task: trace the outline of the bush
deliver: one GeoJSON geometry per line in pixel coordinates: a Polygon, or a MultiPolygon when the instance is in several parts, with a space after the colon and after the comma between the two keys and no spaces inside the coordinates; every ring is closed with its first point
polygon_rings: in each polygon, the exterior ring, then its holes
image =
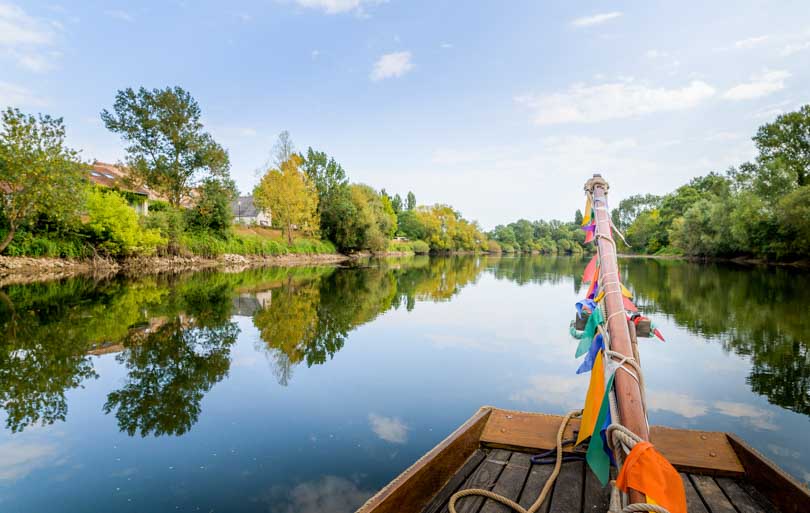
{"type": "Polygon", "coordinates": [[[430,248],[427,242],[420,240],[412,241],[412,246],[414,253],[419,254],[425,254],[429,253],[430,248]]]}
{"type": "Polygon", "coordinates": [[[496,241],[491,239],[490,239],[487,244],[487,251],[490,253],[501,253],[502,251],[501,245],[496,241]]]}
{"type": "Polygon", "coordinates": [[[91,258],[94,253],[92,247],[84,241],[77,237],[73,238],[62,238],[45,234],[36,235],[26,231],[16,233],[14,240],[10,243],[5,252],[9,256],[19,256],[42,257],[76,259],[91,258]]]}
{"type": "Polygon", "coordinates": [[[101,253],[111,256],[124,256],[136,254],[153,254],[158,245],[166,244],[166,240],[158,230],[145,228],[140,225],[137,213],[132,209],[121,195],[114,191],[91,187],[88,191],[86,197],[86,209],[88,220],[84,228],[91,240],[101,253]]]}
{"type": "Polygon", "coordinates": [[[155,230],[163,237],[167,240],[167,245],[163,247],[163,252],[174,254],[178,253],[180,241],[186,228],[184,213],[171,207],[167,203],[165,208],[162,207],[157,210],[153,211],[150,203],[149,215],[143,218],[141,222],[145,228],[155,230]]]}

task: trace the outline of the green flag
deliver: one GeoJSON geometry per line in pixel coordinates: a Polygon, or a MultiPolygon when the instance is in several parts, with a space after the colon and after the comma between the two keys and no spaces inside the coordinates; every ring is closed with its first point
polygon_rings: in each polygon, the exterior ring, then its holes
{"type": "Polygon", "coordinates": [[[609,479],[610,463],[610,458],[607,452],[609,449],[605,447],[600,431],[603,427],[610,412],[609,395],[612,389],[615,371],[609,378],[605,388],[605,392],[595,425],[593,436],[591,436],[586,455],[586,461],[603,486],[606,485],[609,479]]]}
{"type": "Polygon", "coordinates": [[[603,321],[602,313],[600,308],[595,308],[591,314],[586,324],[585,329],[581,337],[577,348],[575,357],[577,358],[588,352],[597,330],[597,328],[603,321]]]}

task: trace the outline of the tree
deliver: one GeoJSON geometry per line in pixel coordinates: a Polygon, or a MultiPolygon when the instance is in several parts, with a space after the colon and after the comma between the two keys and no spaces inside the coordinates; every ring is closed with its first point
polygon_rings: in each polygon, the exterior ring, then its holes
{"type": "Polygon", "coordinates": [[[395,194],[391,201],[392,206],[395,214],[397,214],[397,215],[402,211],[403,207],[403,202],[401,197],[399,194],[395,194]]]}
{"type": "Polygon", "coordinates": [[[273,147],[272,152],[272,160],[271,164],[276,168],[279,169],[284,162],[288,161],[295,152],[295,147],[291,137],[288,131],[284,130],[279,135],[277,141],[273,147]]]}
{"type": "Polygon", "coordinates": [[[200,107],[191,95],[180,87],[148,90],[142,87],[136,93],[131,87],[118,92],[112,113],[104,109],[100,116],[108,129],[120,135],[128,145],[126,163],[130,170],[132,180],[143,183],[166,197],[173,207],[179,207],[184,199],[189,198],[192,189],[202,175],[217,177],[227,177],[230,164],[227,152],[202,128],[200,107]]]}
{"type": "Polygon", "coordinates": [[[385,249],[387,241],[396,229],[397,220],[386,197],[378,193],[371,187],[361,184],[351,184],[350,189],[352,202],[356,211],[353,229],[357,235],[354,249],[366,249],[374,251],[380,251],[385,249]]]}
{"type": "Polygon", "coordinates": [[[759,158],[762,163],[778,159],[796,176],[795,186],[810,185],[810,104],[802,106],[798,111],[783,114],[777,117],[774,122],[761,126],[753,138],[759,152],[759,158]]]}
{"type": "Polygon", "coordinates": [[[281,164],[280,169],[271,169],[263,177],[254,190],[254,201],[257,207],[272,212],[273,221],[283,228],[289,243],[292,243],[292,230],[296,229],[306,232],[311,233],[317,229],[319,223],[318,216],[318,199],[317,190],[307,175],[300,170],[303,160],[299,155],[293,154],[289,159],[281,164]]]}
{"type": "Polygon", "coordinates": [[[413,192],[409,191],[407,195],[407,201],[406,206],[407,210],[412,211],[416,208],[416,201],[415,196],[413,192]]]}
{"type": "Polygon", "coordinates": [[[209,231],[221,237],[226,237],[232,223],[233,215],[231,204],[238,195],[235,183],[231,178],[217,179],[209,177],[203,180],[202,185],[198,188],[199,195],[194,206],[187,213],[187,226],[199,230],[209,231]]]}
{"type": "Polygon", "coordinates": [[[65,146],[65,130],[62,119],[40,115],[36,117],[23,114],[18,110],[9,108],[2,113],[2,128],[0,132],[0,211],[9,229],[0,244],[0,254],[7,248],[19,228],[40,213],[47,213],[51,218],[65,219],[78,213],[79,202],[84,183],[84,166],[80,161],[77,152],[65,146]]]}

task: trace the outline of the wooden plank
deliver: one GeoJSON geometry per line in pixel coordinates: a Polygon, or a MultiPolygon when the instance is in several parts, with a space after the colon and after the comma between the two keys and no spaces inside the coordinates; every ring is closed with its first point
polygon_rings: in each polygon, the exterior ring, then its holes
{"type": "Polygon", "coordinates": [[[690,475],[691,480],[704,502],[712,513],[737,513],[734,507],[716,482],[713,477],[705,475],[690,475]]]}
{"type": "Polygon", "coordinates": [[[739,513],[765,513],[765,510],[745,491],[732,479],[720,477],[716,479],[717,483],[724,492],[730,501],[739,513]]]}
{"type": "MultiPolygon", "coordinates": [[[[744,468],[725,433],[676,429],[657,426],[651,426],[651,442],[680,471],[736,477],[744,475],[744,468]]],[[[481,442],[492,447],[526,450],[547,450],[556,446],[556,434],[563,419],[562,416],[494,409],[481,435],[481,442]]],[[[572,419],[566,430],[564,438],[571,438],[574,430],[579,428],[579,419],[572,419]]]]}
{"type": "Polygon", "coordinates": [[[744,479],[737,482],[737,483],[742,489],[746,491],[751,498],[767,513],[780,513],[770,500],[751,483],[744,479]]]}
{"type": "Polygon", "coordinates": [[[431,502],[423,511],[423,513],[436,513],[442,509],[446,504],[449,499],[462,485],[485,458],[488,453],[480,449],[474,452],[461,468],[444,486],[434,497],[431,502]]]}
{"type": "MultiPolygon", "coordinates": [[[[532,464],[529,455],[524,453],[513,453],[506,466],[492,489],[493,492],[511,500],[517,501],[522,490],[532,464]]],[[[500,503],[487,498],[479,513],[511,513],[511,509],[500,503]]]]}
{"type": "Polygon", "coordinates": [[[605,513],[608,509],[610,498],[610,486],[603,486],[594,473],[586,465],[584,470],[585,476],[585,480],[583,504],[583,513],[605,513]]]}
{"type": "MultiPolygon", "coordinates": [[[[477,488],[487,490],[491,490],[510,459],[512,453],[508,451],[499,449],[495,449],[490,452],[487,457],[464,484],[460,489],[468,489],[477,488]]],[[[483,496],[467,496],[458,500],[455,505],[457,513],[477,513],[481,507],[485,499],[483,496]]]]}
{"type": "Polygon", "coordinates": [[[432,498],[452,477],[479,446],[480,435],[491,412],[491,408],[482,408],[451,434],[371,498],[356,511],[360,513],[397,513],[403,511],[420,511],[429,503],[432,498]]]}
{"type": "Polygon", "coordinates": [[[576,461],[563,463],[560,473],[556,480],[549,510],[549,513],[576,513],[581,511],[583,501],[584,485],[584,461],[576,461]]]}
{"type": "Polygon", "coordinates": [[[750,482],[757,483],[757,487],[782,513],[800,513],[810,511],[810,491],[760,453],[754,449],[741,439],[732,434],[728,434],[728,439],[737,454],[745,469],[746,477],[750,482]]]}
{"type": "MultiPolygon", "coordinates": [[[[553,470],[553,465],[534,465],[531,468],[519,500],[517,501],[524,509],[528,509],[537,499],[541,491],[553,470]]],[[[544,502],[536,513],[548,513],[549,507],[551,500],[551,494],[550,492],[544,502]]]]}
{"type": "Polygon", "coordinates": [[[709,513],[700,496],[687,475],[684,473],[680,473],[685,492],[688,513],[709,513]]]}

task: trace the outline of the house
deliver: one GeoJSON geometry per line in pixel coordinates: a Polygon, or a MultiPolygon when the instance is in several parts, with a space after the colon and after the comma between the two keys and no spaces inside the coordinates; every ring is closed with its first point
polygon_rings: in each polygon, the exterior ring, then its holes
{"type": "Polygon", "coordinates": [[[252,196],[241,196],[232,202],[232,209],[234,216],[234,222],[238,224],[248,225],[271,226],[272,217],[270,212],[258,209],[254,204],[252,196]]]}
{"type": "Polygon", "coordinates": [[[88,179],[96,185],[113,189],[123,192],[131,206],[141,215],[147,215],[149,200],[156,200],[163,199],[146,185],[136,185],[128,181],[128,173],[126,168],[111,164],[95,161],[88,171],[88,179]]]}

